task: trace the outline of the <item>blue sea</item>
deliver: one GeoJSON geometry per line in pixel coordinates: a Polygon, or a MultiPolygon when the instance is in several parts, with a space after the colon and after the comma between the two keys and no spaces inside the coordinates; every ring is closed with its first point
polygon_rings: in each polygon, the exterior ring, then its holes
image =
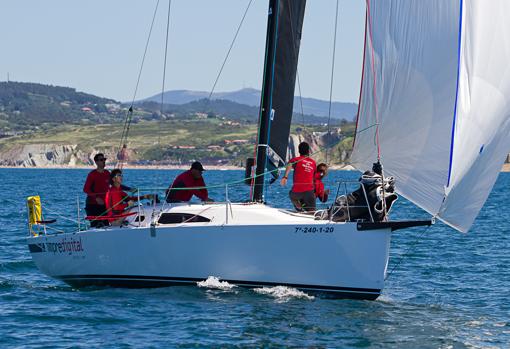
{"type": "MultiPolygon", "coordinates": [[[[492,193],[469,233],[461,234],[439,222],[429,228],[416,228],[397,231],[393,234],[388,278],[382,295],[377,301],[333,300],[317,298],[292,289],[271,288],[263,291],[237,288],[173,287],[154,289],[129,289],[107,288],[75,289],[41,274],[32,261],[24,240],[27,234],[25,197],[36,194],[41,196],[45,218],[57,218],[55,228],[63,231],[76,229],[77,201],[84,206],[84,197],[81,192],[88,170],[28,169],[0,169],[1,196],[0,215],[0,348],[52,348],[205,347],[324,347],[347,348],[509,348],[510,341],[510,173],[501,173],[492,193]]],[[[248,197],[249,188],[236,183],[242,178],[242,171],[212,171],[205,171],[206,182],[213,187],[210,196],[219,201],[224,199],[224,183],[229,183],[229,199],[243,201],[248,197]]],[[[126,170],[124,180],[126,184],[149,190],[167,187],[178,172],[170,170],[126,170]]],[[[393,212],[393,218],[428,218],[427,214],[400,198],[393,212]]],[[[290,207],[287,195],[288,189],[275,184],[266,191],[269,203],[276,206],[290,207]]],[[[356,179],[356,172],[331,171],[326,184],[335,192],[334,182],[339,179],[356,179]]]]}

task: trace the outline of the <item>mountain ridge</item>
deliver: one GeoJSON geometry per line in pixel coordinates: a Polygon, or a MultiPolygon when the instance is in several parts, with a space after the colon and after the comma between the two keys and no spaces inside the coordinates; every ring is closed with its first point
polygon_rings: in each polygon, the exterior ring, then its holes
{"type": "MultiPolygon", "coordinates": [[[[299,96],[294,96],[294,113],[324,117],[328,117],[329,113],[329,101],[307,97],[300,98],[299,96]]],[[[226,92],[217,92],[213,94],[211,99],[229,100],[237,103],[255,107],[259,107],[261,91],[253,88],[242,88],[244,89],[226,92]]],[[[209,97],[209,92],[203,91],[185,90],[181,89],[177,90],[164,91],[163,96],[165,104],[173,104],[178,105],[188,103],[209,97]]],[[[351,121],[355,118],[357,111],[357,104],[348,102],[338,102],[336,101],[331,103],[331,118],[336,119],[344,119],[351,121]]],[[[148,102],[161,102],[161,93],[149,97],[138,101],[137,103],[148,102]]]]}

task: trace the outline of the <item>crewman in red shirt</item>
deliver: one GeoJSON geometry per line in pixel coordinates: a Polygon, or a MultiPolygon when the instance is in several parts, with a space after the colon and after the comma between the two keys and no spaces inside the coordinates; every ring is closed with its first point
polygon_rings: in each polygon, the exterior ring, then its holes
{"type": "MultiPolygon", "coordinates": [[[[94,157],[94,161],[96,165],[96,169],[90,172],[87,177],[83,190],[87,194],[86,205],[85,209],[88,216],[100,216],[106,214],[105,199],[106,194],[110,186],[110,173],[105,167],[107,158],[101,153],[97,153],[94,157]]],[[[100,227],[104,225],[104,222],[99,220],[91,220],[91,227],[100,227]]]]}
{"type": "Polygon", "coordinates": [[[290,159],[283,177],[281,181],[281,185],[284,186],[287,184],[288,176],[292,168],[294,169],[293,180],[293,185],[291,191],[289,192],[289,196],[297,211],[315,211],[316,205],[316,199],[314,189],[314,183],[316,168],[316,162],[309,157],[310,151],[310,145],[306,142],[301,142],[298,147],[300,156],[290,159]]]}
{"type": "MultiPolygon", "coordinates": [[[[112,225],[117,225],[121,223],[124,218],[114,217],[115,216],[121,215],[128,206],[130,201],[138,201],[138,197],[139,196],[130,196],[123,191],[123,187],[122,183],[123,175],[121,169],[113,169],[110,175],[110,182],[111,186],[107,193],[106,192],[105,201],[107,216],[112,218],[108,220],[112,225]]],[[[141,199],[146,199],[153,198],[155,195],[147,194],[139,197],[141,199]]]]}
{"type": "Polygon", "coordinates": [[[166,201],[170,203],[190,201],[194,194],[196,196],[202,201],[214,201],[208,197],[208,193],[202,174],[204,168],[200,162],[197,161],[192,164],[190,169],[177,176],[167,191],[166,196],[166,201]],[[191,188],[189,189],[180,189],[182,188],[191,188]]]}
{"type": "Polygon", "coordinates": [[[323,178],[327,175],[328,169],[328,165],[324,163],[320,163],[317,167],[317,168],[315,176],[315,195],[321,202],[325,203],[328,199],[328,198],[330,191],[329,189],[325,190],[324,183],[322,182],[323,178]]]}

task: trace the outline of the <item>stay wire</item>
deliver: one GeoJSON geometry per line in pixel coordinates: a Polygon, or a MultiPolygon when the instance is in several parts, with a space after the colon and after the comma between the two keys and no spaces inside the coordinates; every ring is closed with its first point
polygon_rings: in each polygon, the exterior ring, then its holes
{"type": "MultiPolygon", "coordinates": [[[[301,90],[301,86],[299,76],[299,72],[296,66],[296,76],[298,87],[299,95],[301,110],[303,129],[306,130],[304,115],[303,100],[301,90]]],[[[291,19],[290,24],[293,46],[292,44],[294,58],[297,60],[298,56],[298,50],[295,45],[296,41],[296,33],[293,23],[291,19]]],[[[288,4],[288,10],[291,18],[295,18],[295,17],[292,11],[292,8],[289,1],[288,4]]],[[[280,169],[276,167],[276,170],[267,172],[268,173],[276,172],[278,177],[280,169]]],[[[265,197],[267,197],[268,186],[266,184],[265,189],[265,197]]],[[[270,139],[269,134],[270,136],[271,122],[269,125],[269,130],[268,139],[270,139]]],[[[266,163],[265,168],[267,165],[268,157],[266,157],[266,163]]],[[[250,189],[250,198],[252,193],[252,189],[250,189]]],[[[267,153],[267,148],[266,151],[267,153]]],[[[253,182],[252,185],[253,187],[253,182]]]]}
{"type": "Polygon", "coordinates": [[[157,0],[152,19],[148,35],[145,46],[144,52],[141,63],[134,92],[131,104],[131,106],[133,106],[135,101],[140,82],[147,53],[149,44],[153,29],[160,1],[161,0],[157,0]]]}
{"type": "Polygon", "coordinates": [[[234,45],[241,28],[243,24],[249,9],[253,1],[254,0],[250,0],[245,10],[241,20],[238,26],[233,39],[228,50],[220,69],[215,80],[212,88],[209,94],[208,99],[210,101],[220,77],[228,59],[232,49],[234,45]]]}
{"type": "MultiPolygon", "coordinates": [[[[335,60],[336,54],[337,29],[338,25],[339,0],[336,1],[335,24],[334,35],[333,46],[332,63],[331,67],[330,88],[329,101],[328,120],[328,124],[327,122],[328,128],[327,135],[328,141],[331,137],[331,124],[330,126],[332,107],[332,98],[334,79],[335,60]]],[[[326,164],[328,161],[328,151],[326,151],[326,164]]]]}
{"type": "Polygon", "coordinates": [[[44,206],[44,210],[45,210],[59,218],[73,223],[81,223],[81,219],[80,221],[68,218],[60,214],[58,211],[48,208],[48,206],[44,206]]]}
{"type": "Polygon", "coordinates": [[[302,126],[304,131],[306,131],[305,119],[303,103],[303,99],[301,89],[301,87],[299,73],[298,71],[296,74],[298,88],[299,94],[300,108],[302,119],[302,126]]]}
{"type": "MultiPolygon", "coordinates": [[[[299,73],[299,69],[297,67],[296,72],[296,77],[298,88],[300,105],[300,109],[302,118],[302,126],[304,131],[306,131],[305,119],[303,103],[303,99],[302,95],[300,79],[299,73]]],[[[291,26],[292,42],[295,43],[296,37],[296,36],[292,19],[290,22],[291,26]]],[[[290,2],[288,3],[289,7],[289,13],[291,13],[291,18],[295,18],[292,14],[292,9],[290,6],[290,2]]],[[[295,46],[293,46],[294,50],[294,56],[298,55],[297,54],[295,46]]]]}
{"type": "MultiPolygon", "coordinates": [[[[169,32],[170,22],[171,6],[172,0],[169,0],[168,5],[167,19],[166,32],[165,51],[164,55],[163,74],[162,84],[161,99],[160,122],[161,124],[161,119],[163,118],[164,100],[165,85],[166,75],[167,60],[168,48],[168,44],[169,32]]],[[[161,137],[161,133],[160,131],[161,127],[158,127],[158,145],[160,145],[161,137]]]]}
{"type": "MultiPolygon", "coordinates": [[[[223,187],[243,183],[247,180],[252,180],[261,176],[264,176],[284,170],[288,165],[296,164],[304,160],[305,158],[292,162],[287,163],[284,167],[277,167],[274,169],[265,171],[265,172],[260,174],[238,180],[233,181],[229,182],[225,182],[218,184],[196,187],[176,188],[172,188],[173,191],[186,190],[210,189],[223,187]]],[[[323,147],[309,155],[309,157],[313,157],[315,155],[324,151],[329,148],[333,147],[337,144],[333,143],[325,147],[323,147]]],[[[165,190],[169,188],[139,188],[138,191],[159,190],[165,190]]]]}
{"type": "Polygon", "coordinates": [[[137,80],[134,91],[130,107],[126,113],[124,125],[119,146],[119,153],[123,146],[123,145],[127,143],[130,127],[132,119],[134,102],[135,101],[140,82],[145,60],[147,53],[150,40],[158,9],[160,0],[157,0],[152,19],[149,31],[147,38],[143,55],[138,74],[137,80]]]}
{"type": "Polygon", "coordinates": [[[392,268],[387,274],[385,278],[385,282],[392,274],[400,265],[404,260],[407,257],[413,252],[418,243],[426,232],[427,232],[430,227],[429,225],[427,228],[422,231],[419,235],[411,244],[406,250],[400,257],[392,268]]]}
{"type": "Polygon", "coordinates": [[[380,163],[381,155],[380,145],[379,138],[379,124],[380,126],[379,118],[377,98],[376,80],[375,61],[375,55],[373,42],[372,27],[372,21],[370,7],[370,1],[366,0],[367,18],[368,35],[370,40],[371,51],[371,61],[373,80],[373,87],[372,91],[374,104],[374,110],[376,125],[375,135],[374,135],[377,148],[377,159],[380,163]]]}

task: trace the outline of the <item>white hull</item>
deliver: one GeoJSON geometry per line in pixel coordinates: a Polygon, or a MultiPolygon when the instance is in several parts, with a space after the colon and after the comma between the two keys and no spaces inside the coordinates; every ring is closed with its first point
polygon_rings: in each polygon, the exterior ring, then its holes
{"type": "MultiPolygon", "coordinates": [[[[209,218],[210,222],[162,224],[151,229],[149,220],[126,227],[116,227],[53,235],[42,235],[28,238],[29,249],[38,268],[49,276],[62,280],[74,286],[105,285],[128,287],[151,287],[195,283],[213,276],[237,285],[252,287],[271,285],[287,285],[307,291],[323,292],[336,297],[374,299],[378,297],[383,287],[389,253],[391,231],[389,227],[371,230],[358,230],[357,223],[338,223],[316,220],[311,217],[289,213],[262,205],[229,205],[229,219],[226,218],[226,205],[216,204],[212,205],[178,205],[164,210],[165,213],[186,212],[197,214],[209,218]]],[[[150,216],[146,207],[144,215],[150,216]]],[[[134,222],[135,216],[129,219],[134,222]]]]}

